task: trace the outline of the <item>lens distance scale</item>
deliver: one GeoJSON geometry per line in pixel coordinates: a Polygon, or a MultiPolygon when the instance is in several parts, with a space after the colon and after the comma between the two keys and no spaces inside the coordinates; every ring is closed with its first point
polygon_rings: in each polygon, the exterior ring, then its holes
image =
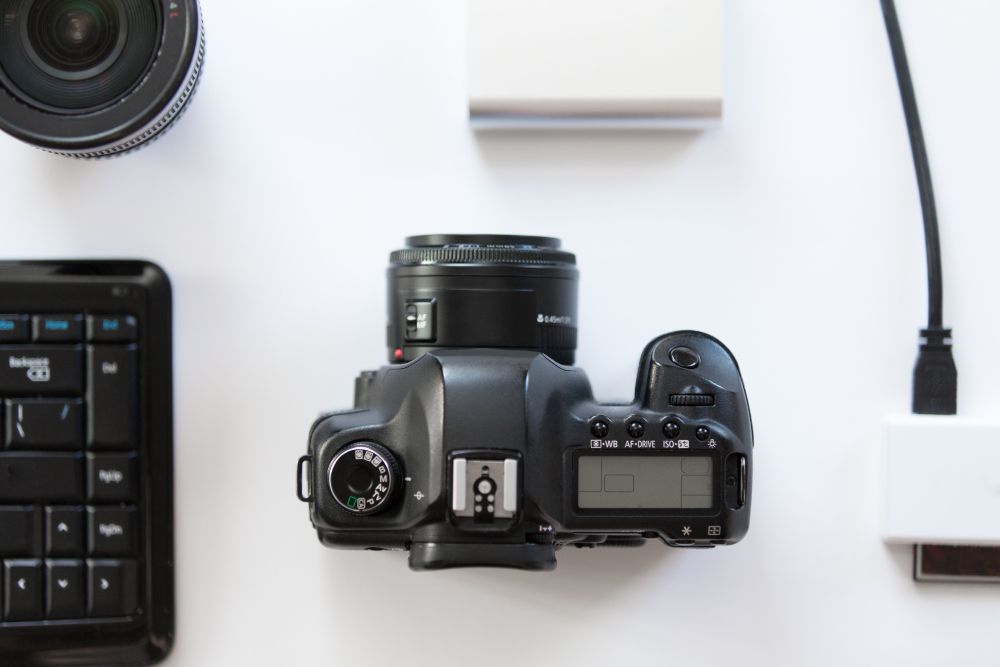
{"type": "Polygon", "coordinates": [[[328,479],[330,492],[343,509],[353,514],[362,515],[374,514],[383,510],[393,498],[398,486],[398,467],[393,457],[385,448],[373,443],[356,443],[345,448],[335,456],[328,469],[328,479]]]}

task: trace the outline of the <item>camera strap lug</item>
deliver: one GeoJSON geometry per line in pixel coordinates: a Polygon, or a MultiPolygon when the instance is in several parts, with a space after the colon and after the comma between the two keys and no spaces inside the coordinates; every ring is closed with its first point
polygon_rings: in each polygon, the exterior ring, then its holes
{"type": "Polygon", "coordinates": [[[299,458],[297,469],[297,488],[296,490],[298,498],[303,502],[312,502],[314,499],[310,481],[313,457],[310,454],[299,458]],[[303,473],[307,463],[310,469],[310,476],[304,478],[303,473]],[[308,496],[304,495],[303,489],[308,489],[308,496]]]}

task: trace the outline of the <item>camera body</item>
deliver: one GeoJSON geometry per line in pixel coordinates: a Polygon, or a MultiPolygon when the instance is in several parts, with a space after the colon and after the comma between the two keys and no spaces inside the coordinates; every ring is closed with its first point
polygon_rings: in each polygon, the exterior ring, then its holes
{"type": "MultiPolygon", "coordinates": [[[[357,378],[355,409],[322,416],[311,429],[308,454],[299,461],[299,496],[310,503],[310,516],[322,543],[335,548],[410,551],[410,567],[418,571],[463,566],[495,566],[545,570],[555,568],[555,551],[565,546],[639,546],[652,537],[677,547],[708,547],[738,542],[749,528],[753,445],[750,413],[737,361],[721,342],[703,333],[682,330],[651,341],[641,356],[634,400],[626,404],[597,403],[583,369],[559,363],[543,350],[520,347],[450,347],[424,350],[411,361],[398,348],[400,326],[414,333],[427,309],[411,309],[414,302],[445,304],[439,284],[413,298],[390,298],[390,323],[395,309],[402,315],[389,328],[390,357],[401,361],[357,378]]],[[[535,325],[549,324],[537,313],[532,318],[535,325]]],[[[566,316],[556,315],[559,326],[567,325],[566,316]]],[[[461,290],[464,278],[449,286],[461,290]]],[[[427,337],[414,342],[428,348],[427,337]]]]}

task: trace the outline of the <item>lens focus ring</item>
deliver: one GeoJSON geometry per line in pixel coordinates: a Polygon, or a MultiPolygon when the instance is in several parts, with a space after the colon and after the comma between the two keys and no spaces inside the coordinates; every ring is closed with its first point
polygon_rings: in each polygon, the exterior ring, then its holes
{"type": "Polygon", "coordinates": [[[145,146],[161,136],[185,111],[188,103],[195,93],[200,82],[200,76],[205,54],[205,42],[203,25],[199,15],[197,50],[192,61],[191,68],[184,84],[178,92],[174,99],[159,119],[133,136],[113,146],[99,150],[78,152],[50,151],[82,158],[96,158],[112,156],[145,146]]]}
{"type": "Polygon", "coordinates": [[[575,256],[571,253],[545,248],[517,247],[460,246],[456,247],[441,247],[409,248],[395,251],[390,254],[390,263],[394,265],[447,264],[469,264],[476,263],[499,264],[529,264],[540,265],[575,264],[575,256]]]}

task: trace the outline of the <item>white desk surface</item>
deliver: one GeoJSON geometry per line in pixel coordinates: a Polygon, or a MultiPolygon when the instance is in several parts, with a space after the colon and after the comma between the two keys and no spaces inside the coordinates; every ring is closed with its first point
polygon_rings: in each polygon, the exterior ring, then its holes
{"type": "MultiPolygon", "coordinates": [[[[725,119],[720,129],[698,133],[635,132],[474,134],[467,128],[464,90],[464,4],[458,0],[205,1],[209,58],[201,89],[183,121],[160,142],[134,155],[103,162],[67,161],[0,136],[0,245],[3,257],[145,257],[164,265],[175,287],[177,642],[169,666],[666,664],[735,665],[980,665],[1000,663],[1000,585],[915,585],[908,547],[886,547],[879,539],[877,441],[883,415],[908,410],[911,370],[926,309],[922,230],[909,147],[879,6],[876,0],[728,2],[725,119]],[[637,550],[562,551],[553,574],[484,570],[411,573],[404,554],[339,552],[321,548],[293,489],[293,472],[313,419],[321,410],[350,406],[354,375],[384,360],[384,271],[388,255],[409,234],[443,231],[558,235],[582,270],[579,360],[601,398],[629,397],[639,354],[645,342],[664,331],[697,327],[718,336],[734,350],[744,372],[756,433],[753,521],[748,537],[736,547],[684,552],[652,544],[637,550]]],[[[962,414],[994,416],[998,413],[1000,192],[1000,5],[991,2],[904,0],[899,8],[922,113],[941,216],[947,323],[954,327],[962,414]]]]}

